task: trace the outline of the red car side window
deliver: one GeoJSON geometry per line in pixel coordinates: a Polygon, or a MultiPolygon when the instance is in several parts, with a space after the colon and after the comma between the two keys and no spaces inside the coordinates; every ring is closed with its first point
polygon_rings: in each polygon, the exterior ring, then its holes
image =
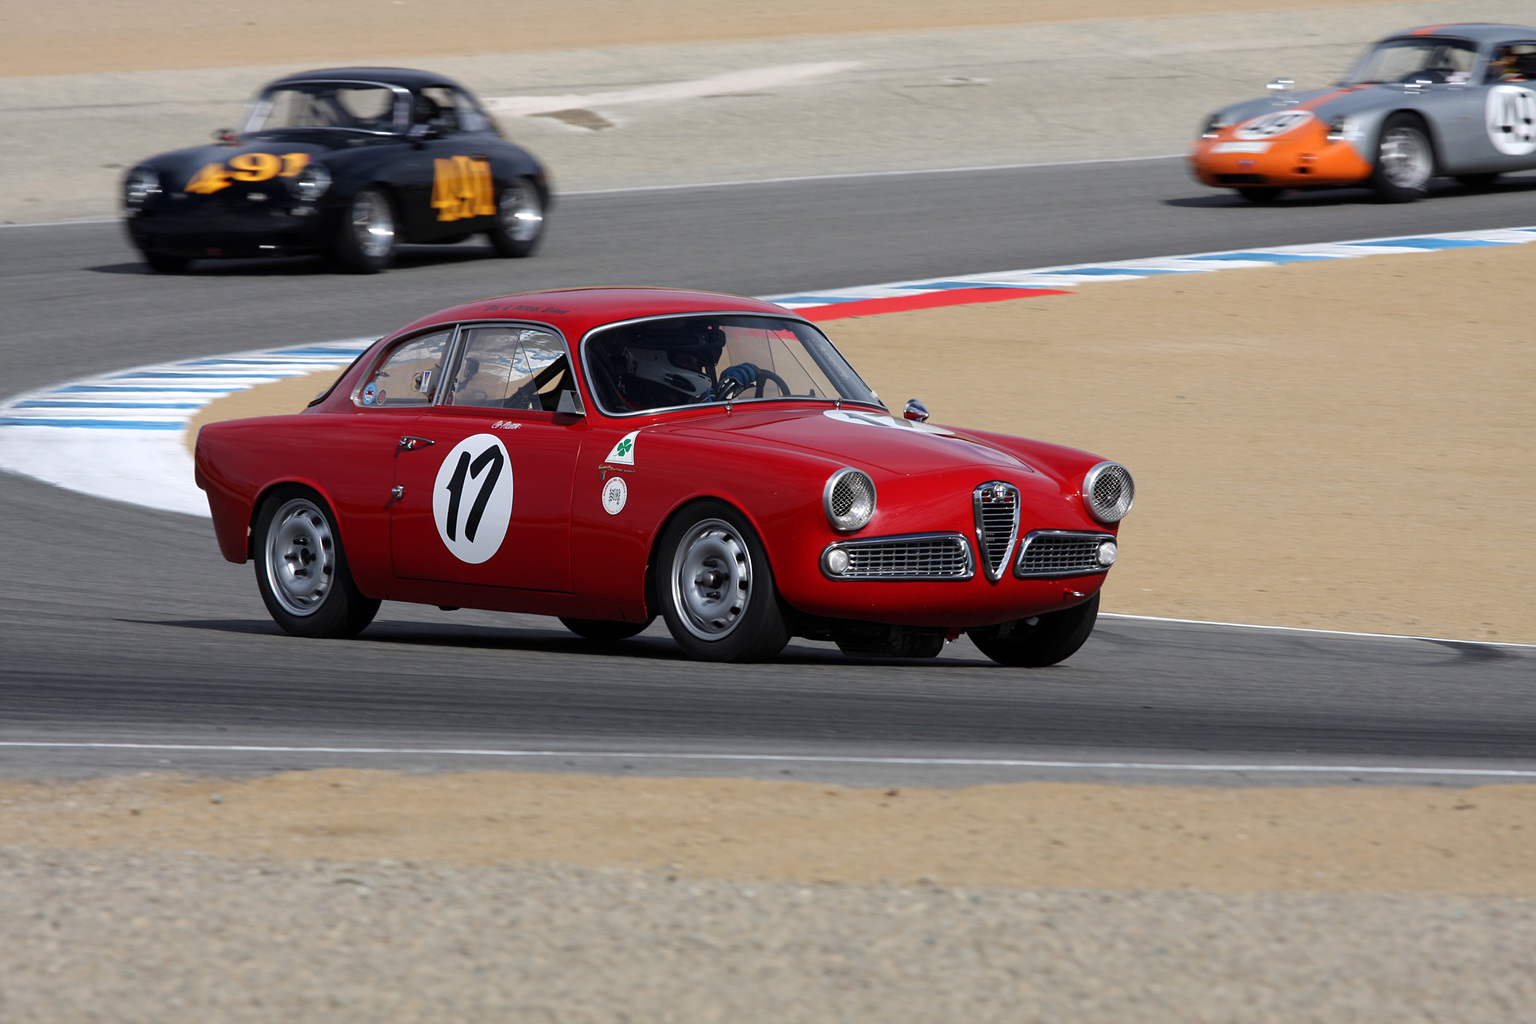
{"type": "Polygon", "coordinates": [[[433,395],[440,382],[443,359],[451,330],[441,330],[406,340],[391,350],[367,377],[357,395],[356,403],[366,408],[423,407],[431,404],[433,395]]]}

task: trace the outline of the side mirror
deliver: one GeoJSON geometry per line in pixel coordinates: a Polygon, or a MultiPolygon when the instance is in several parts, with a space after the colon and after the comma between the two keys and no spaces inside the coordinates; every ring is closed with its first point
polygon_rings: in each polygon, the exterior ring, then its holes
{"type": "Polygon", "coordinates": [[[413,142],[420,142],[439,137],[440,132],[434,127],[427,124],[415,124],[410,127],[407,133],[407,138],[413,142]]]}
{"type": "Polygon", "coordinates": [[[925,422],[929,419],[930,413],[920,401],[914,398],[907,400],[903,412],[904,419],[920,422],[925,422]]]}
{"type": "Polygon", "coordinates": [[[1278,78],[1267,84],[1267,88],[1273,92],[1277,93],[1288,92],[1294,89],[1295,83],[1293,79],[1283,78],[1278,78]]]}
{"type": "Polygon", "coordinates": [[[238,141],[238,136],[233,130],[226,128],[215,129],[212,135],[215,142],[226,143],[233,143],[238,141]]]}

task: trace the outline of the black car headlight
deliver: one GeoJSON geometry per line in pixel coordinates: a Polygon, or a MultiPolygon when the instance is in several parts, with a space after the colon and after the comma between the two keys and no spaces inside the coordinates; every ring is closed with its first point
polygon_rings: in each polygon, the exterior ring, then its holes
{"type": "Polygon", "coordinates": [[[853,468],[843,468],[831,474],[824,488],[824,506],[827,517],[834,529],[840,532],[854,532],[866,526],[872,518],[876,505],[876,492],[872,479],[866,474],[853,468]]]}
{"type": "Polygon", "coordinates": [[[323,196],[331,185],[332,179],[328,170],[323,164],[309,163],[296,175],[288,180],[290,189],[297,198],[304,202],[314,202],[323,196]]]}
{"type": "Polygon", "coordinates": [[[129,171],[124,182],[124,202],[128,208],[140,208],[150,197],[161,193],[160,174],[155,168],[141,165],[129,171]]]}
{"type": "Polygon", "coordinates": [[[1118,523],[1130,511],[1134,501],[1134,483],[1129,472],[1120,464],[1106,461],[1093,466],[1085,476],[1082,491],[1084,504],[1095,519],[1106,524],[1118,523]]]}

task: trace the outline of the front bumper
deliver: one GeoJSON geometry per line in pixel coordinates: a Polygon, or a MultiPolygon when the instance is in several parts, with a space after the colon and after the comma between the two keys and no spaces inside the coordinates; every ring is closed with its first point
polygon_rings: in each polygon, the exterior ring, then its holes
{"type": "Polygon", "coordinates": [[[1370,178],[1374,168],[1351,141],[1327,139],[1327,126],[1314,122],[1281,137],[1258,141],[1237,140],[1232,127],[1222,129],[1212,138],[1199,138],[1189,158],[1193,174],[1204,184],[1217,187],[1282,187],[1291,188],[1358,184],[1370,178]]]}
{"type": "Polygon", "coordinates": [[[278,197],[264,201],[210,202],[200,197],[172,193],[141,209],[127,211],[125,223],[131,242],[141,250],[194,258],[246,257],[308,253],[326,249],[335,233],[337,220],[335,211],[313,204],[305,204],[278,197]]]}

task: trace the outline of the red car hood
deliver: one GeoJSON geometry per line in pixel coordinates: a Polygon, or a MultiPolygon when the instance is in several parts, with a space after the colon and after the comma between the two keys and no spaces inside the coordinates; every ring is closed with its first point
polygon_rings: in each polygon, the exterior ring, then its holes
{"type": "Polygon", "coordinates": [[[1038,471],[1012,454],[941,427],[915,423],[867,408],[768,410],[736,407],[730,414],[676,428],[679,433],[740,443],[795,447],[842,463],[878,469],[892,474],[915,476],[973,466],[1011,475],[1032,474],[1038,471]]]}

